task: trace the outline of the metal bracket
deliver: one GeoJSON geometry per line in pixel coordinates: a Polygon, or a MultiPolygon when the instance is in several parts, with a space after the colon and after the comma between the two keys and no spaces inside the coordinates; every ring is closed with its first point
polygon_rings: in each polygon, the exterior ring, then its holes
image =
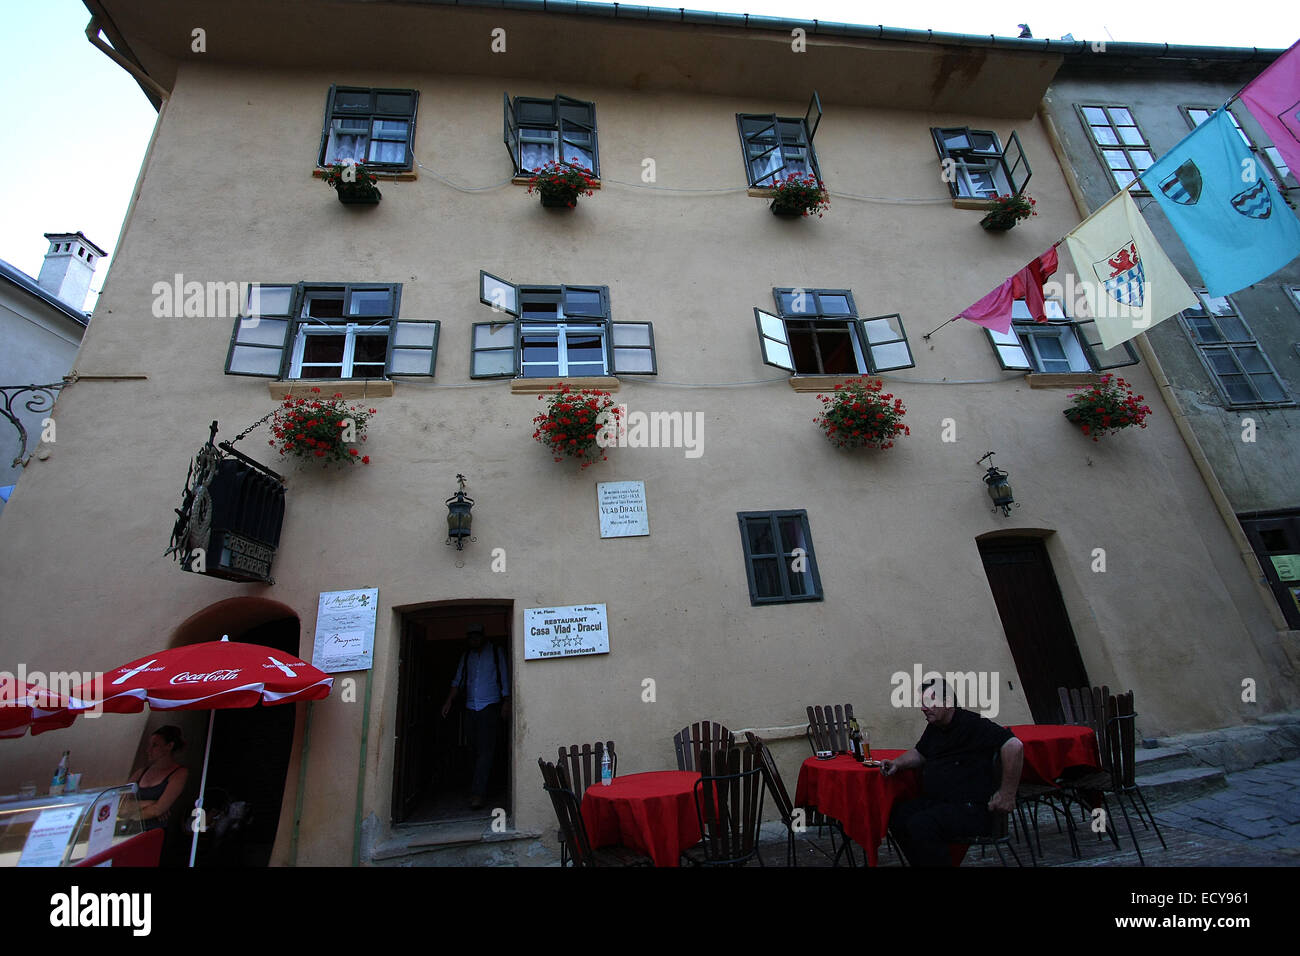
{"type": "Polygon", "coordinates": [[[67,376],[62,382],[39,385],[9,386],[0,386],[0,392],[3,396],[3,406],[0,410],[0,416],[9,421],[18,431],[20,438],[20,451],[18,456],[13,459],[12,466],[26,466],[32,455],[27,452],[28,435],[23,423],[13,409],[14,403],[25,393],[32,393],[23,405],[28,412],[39,413],[52,410],[58,391],[75,380],[67,376]]]}

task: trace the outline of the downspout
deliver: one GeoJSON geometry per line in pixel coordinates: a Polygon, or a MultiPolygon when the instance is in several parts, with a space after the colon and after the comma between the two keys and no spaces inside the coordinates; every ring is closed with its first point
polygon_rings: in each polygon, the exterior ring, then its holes
{"type": "MultiPolygon", "coordinates": [[[[1150,345],[1146,333],[1140,333],[1134,340],[1143,360],[1147,365],[1176,426],[1228,531],[1231,535],[1249,575],[1268,610],[1276,631],[1286,631],[1289,627],[1271,590],[1264,585],[1266,578],[1259,561],[1229,501],[1173,391],[1162,365],[1150,345]]],[[[1081,219],[1086,218],[1091,214],[1045,101],[1041,99],[1038,113],[1081,219]]]]}
{"type": "Polygon", "coordinates": [[[303,742],[300,757],[300,767],[295,804],[295,810],[291,834],[289,866],[297,867],[300,824],[303,812],[303,808],[310,740],[313,701],[307,701],[306,710],[303,742]]]}
{"type": "Polygon", "coordinates": [[[365,778],[366,754],[368,742],[368,732],[373,683],[373,666],[366,671],[366,690],[360,739],[360,747],[354,820],[354,835],[352,851],[352,867],[360,866],[360,847],[365,778]]]}
{"type": "Polygon", "coordinates": [[[88,40],[115,63],[127,72],[141,84],[147,87],[165,102],[169,96],[168,92],[160,86],[139,67],[127,59],[118,51],[101,39],[99,35],[101,28],[97,17],[92,16],[85,31],[88,40]]]}

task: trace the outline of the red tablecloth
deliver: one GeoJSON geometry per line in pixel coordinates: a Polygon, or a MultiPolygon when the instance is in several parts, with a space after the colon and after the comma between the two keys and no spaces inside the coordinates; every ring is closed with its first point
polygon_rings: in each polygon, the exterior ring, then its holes
{"type": "Polygon", "coordinates": [[[1067,768],[1077,766],[1099,768],[1099,759],[1095,735],[1090,727],[1072,725],[1016,725],[1007,728],[1024,744],[1024,767],[1022,773],[1022,782],[1053,784],[1067,768]]]}
{"type": "MultiPolygon", "coordinates": [[[[914,771],[904,771],[887,778],[878,769],[865,767],[846,754],[826,761],[811,757],[804,762],[799,773],[795,799],[795,806],[814,808],[840,822],[846,834],[866,851],[869,865],[877,866],[879,845],[886,833],[892,807],[897,800],[909,799],[919,794],[919,781],[914,771]]],[[[874,759],[895,759],[905,751],[872,749],[874,759]]]]}
{"type": "Polygon", "coordinates": [[[587,789],[581,804],[582,816],[593,848],[620,843],[644,853],[653,859],[656,866],[676,868],[682,851],[700,842],[701,836],[693,795],[694,784],[701,777],[697,771],[660,771],[618,776],[607,786],[596,784],[587,789]]]}

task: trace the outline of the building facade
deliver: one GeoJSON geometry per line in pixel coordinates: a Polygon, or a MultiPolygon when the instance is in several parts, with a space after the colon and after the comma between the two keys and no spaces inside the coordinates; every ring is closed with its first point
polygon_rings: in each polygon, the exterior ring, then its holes
{"type": "MultiPolygon", "coordinates": [[[[429,3],[227,4],[87,1],[124,66],[164,93],[156,132],[78,370],[88,377],[60,397],[58,445],[6,516],[0,554],[7,659],[49,669],[104,670],[161,647],[229,636],[311,656],[321,593],[378,588],[372,667],[339,674],[328,701],[219,716],[212,778],[263,806],[259,861],[327,865],[436,859],[433,849],[487,837],[538,863],[555,827],[535,762],[576,741],[615,739],[622,773],[673,766],[672,733],[703,718],[768,736],[790,787],[798,773],[807,705],[851,701],[877,747],[910,747],[922,728],[911,685],[923,671],[971,675],[972,704],[1009,724],[1048,720],[1059,683],[1133,687],[1145,736],[1231,725],[1296,704],[1295,667],[1145,363],[1123,365],[1156,410],[1147,429],[1095,445],[1063,419],[1068,393],[1129,355],[1102,353],[1085,321],[1050,325],[1069,367],[1033,349],[1034,372],[1008,371],[984,329],[948,319],[1047,248],[1079,219],[1039,104],[1062,58],[1050,45],[687,14],[429,3]],[[226,439],[312,386],[371,406],[363,466],[280,465],[264,426],[234,446],[286,475],[284,515],[269,585],[183,572],[164,552],[188,465],[216,419],[226,439]],[[440,716],[468,626],[478,623],[507,654],[511,708],[490,807],[468,816],[459,720],[440,716]],[[553,458],[533,437],[540,393],[557,380],[606,388],[626,410],[627,440],[590,468],[553,458]],[[892,449],[849,451],[832,446],[814,423],[820,394],[861,373],[904,401],[909,432],[892,449]],[[609,653],[539,657],[530,610],[605,606],[609,653]],[[520,174],[545,158],[590,157],[600,186],[571,209],[543,209],[520,174]],[[823,218],[782,219],[770,211],[772,177],[810,170],[827,184],[832,205],[823,218]],[[643,482],[648,534],[602,538],[598,483],[643,482]],[[360,156],[380,175],[378,205],[343,205],[320,182],[322,163],[360,156]],[[1026,185],[1039,214],[1006,234],[979,228],[991,192],[1026,185]],[[472,540],[447,548],[447,505],[461,473],[474,500],[472,540]],[[991,451],[1015,488],[1009,515],[991,508],[983,480],[991,451]],[[219,306],[238,283],[260,283],[253,323],[219,306]],[[31,620],[10,610],[36,584],[52,592],[49,612],[31,620]]],[[[158,714],[81,720],[60,737],[88,779],[122,780],[148,728],[175,719],[158,714]]],[[[2,776],[26,779],[50,761],[50,736],[13,741],[2,776]]],[[[196,751],[207,715],[180,717],[196,751]]]]}

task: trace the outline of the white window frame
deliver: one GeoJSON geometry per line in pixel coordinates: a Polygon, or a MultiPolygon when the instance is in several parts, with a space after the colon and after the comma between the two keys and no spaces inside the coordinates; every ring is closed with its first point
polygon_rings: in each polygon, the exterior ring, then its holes
{"type": "MultiPolygon", "coordinates": [[[[1079,118],[1100,161],[1116,190],[1121,191],[1144,174],[1159,158],[1137,120],[1133,108],[1128,106],[1089,103],[1075,105],[1079,118]],[[1094,125],[1100,127],[1104,125],[1112,131],[1117,142],[1104,144],[1099,141],[1094,131],[1094,125]],[[1141,143],[1127,143],[1119,130],[1127,128],[1135,129],[1141,138],[1141,143]],[[1094,124],[1086,114],[1087,109],[1100,109],[1103,113],[1106,124],[1094,124]],[[1107,156],[1110,152],[1124,155],[1126,167],[1113,167],[1107,156]],[[1134,152],[1148,154],[1152,161],[1141,167],[1134,156],[1134,152]],[[1123,117],[1116,117],[1112,111],[1124,110],[1132,123],[1116,122],[1123,117]],[[1117,169],[1129,177],[1123,184],[1116,174],[1117,169]]],[[[1150,195],[1150,190],[1140,183],[1128,191],[1132,195],[1150,195]]]]}
{"type": "MultiPolygon", "coordinates": [[[[1130,361],[1104,364],[1096,353],[1100,343],[1090,343],[1083,334],[1080,321],[1072,320],[1066,315],[1060,300],[1048,299],[1044,303],[1045,324],[1034,321],[1024,300],[1014,300],[1012,312],[1013,325],[1005,334],[985,327],[986,335],[1003,370],[1040,374],[1057,374],[1072,375],[1092,373],[1137,364],[1137,356],[1128,342],[1121,344],[1130,361]],[[1044,360],[1039,348],[1039,340],[1058,339],[1065,359],[1070,365],[1069,370],[1049,370],[1044,367],[1044,360]]],[[[1054,358],[1049,361],[1062,361],[1054,358]]]]}

